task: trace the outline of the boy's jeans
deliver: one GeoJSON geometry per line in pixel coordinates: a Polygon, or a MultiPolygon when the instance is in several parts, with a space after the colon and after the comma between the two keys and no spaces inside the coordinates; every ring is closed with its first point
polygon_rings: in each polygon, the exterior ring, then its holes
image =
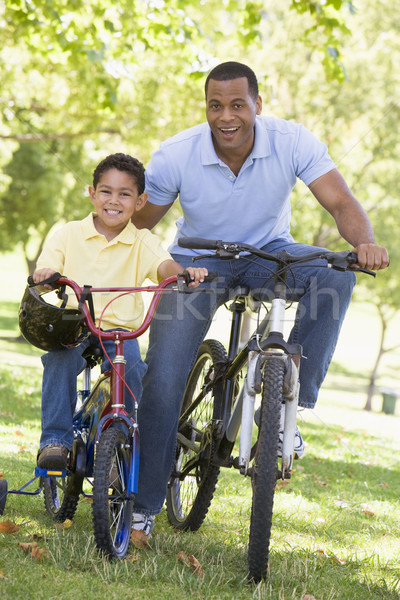
{"type": "MultiPolygon", "coordinates": [[[[273,280],[266,281],[269,272],[259,265],[265,265],[270,269],[275,269],[275,264],[249,256],[227,261],[215,258],[204,259],[195,263],[219,274],[219,283],[206,285],[217,292],[192,294],[164,293],[151,326],[149,348],[146,359],[148,370],[143,382],[143,394],[138,417],[141,440],[139,488],[135,501],[135,512],[146,514],[156,514],[160,512],[165,499],[168,480],[173,467],[179,411],[188,373],[195,360],[198,348],[205,336],[217,308],[227,300],[230,291],[239,285],[247,285],[269,297],[273,286],[273,280]]],[[[294,266],[288,276],[289,296],[298,303],[296,321],[290,336],[291,341],[300,343],[303,347],[303,354],[306,358],[302,361],[300,374],[301,388],[299,405],[307,407],[313,407],[333,354],[342,322],[349,304],[356,276],[349,272],[342,272],[320,267],[326,261],[314,262],[300,266],[294,266]]],[[[279,239],[263,247],[264,251],[274,253],[284,249],[293,254],[301,254],[316,248],[279,239]]],[[[175,254],[173,258],[184,266],[192,265],[191,257],[175,254]]]]}
{"type": "MultiPolygon", "coordinates": [[[[41,357],[44,368],[42,387],[42,432],[40,442],[40,450],[50,444],[61,445],[71,449],[73,438],[73,417],[77,396],[77,376],[86,367],[86,361],[82,356],[83,351],[97,338],[91,335],[77,347],[68,349],[51,351],[41,357]]],[[[141,359],[138,343],[136,339],[124,341],[124,355],[127,362],[126,367],[126,382],[135,395],[137,401],[139,402],[142,392],[142,379],[147,369],[146,365],[141,359]]],[[[115,355],[115,343],[108,339],[103,344],[112,361],[115,355]]],[[[127,413],[133,412],[133,400],[128,391],[125,396],[127,413]]],[[[111,367],[109,361],[105,359],[100,367],[103,373],[111,367]]]]}

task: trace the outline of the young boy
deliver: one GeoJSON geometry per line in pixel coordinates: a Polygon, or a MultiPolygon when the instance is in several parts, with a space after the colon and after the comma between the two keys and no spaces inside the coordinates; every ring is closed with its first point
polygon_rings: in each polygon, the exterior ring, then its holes
{"type": "MultiPolygon", "coordinates": [[[[137,159],[121,153],[108,156],[98,164],[93,174],[93,186],[89,186],[89,192],[95,211],[82,220],[69,222],[47,241],[37,263],[37,268],[33,275],[34,282],[39,284],[57,271],[81,285],[89,284],[94,287],[141,286],[146,278],[156,281],[182,272],[183,268],[164,251],[158,238],[145,229],[137,230],[130,220],[133,214],[144,206],[148,197],[144,190],[144,167],[137,159]]],[[[89,344],[89,337],[77,347],[50,351],[41,358],[44,368],[42,390],[42,430],[38,460],[39,468],[60,469],[65,467],[73,439],[73,416],[76,400],[76,378],[86,365],[82,353],[89,344]]],[[[143,305],[140,294],[133,294],[114,301],[104,314],[101,324],[102,329],[137,329],[141,322],[143,313],[143,305]]],[[[141,359],[137,339],[125,341],[124,352],[127,361],[126,380],[139,402],[142,391],[142,378],[148,368],[141,359]]],[[[112,296],[111,294],[93,294],[95,315],[97,320],[112,296]]],[[[207,270],[203,268],[188,268],[192,281],[189,287],[197,287],[207,274],[207,270]]],[[[112,360],[115,354],[114,342],[106,340],[105,347],[112,360]]],[[[133,411],[133,401],[127,393],[127,412],[133,411]]],[[[76,306],[76,297],[70,294],[69,306],[76,306]]],[[[101,366],[103,372],[111,367],[106,359],[101,366]]]]}

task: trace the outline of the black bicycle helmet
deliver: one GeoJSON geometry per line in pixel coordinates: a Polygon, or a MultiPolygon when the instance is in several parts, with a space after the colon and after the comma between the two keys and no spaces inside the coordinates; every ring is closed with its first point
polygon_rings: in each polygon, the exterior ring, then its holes
{"type": "Polygon", "coordinates": [[[20,305],[19,314],[19,324],[20,330],[24,338],[31,344],[41,349],[46,351],[66,348],[79,345],[89,334],[89,331],[85,327],[84,318],[82,312],[78,309],[60,307],[50,304],[43,299],[37,288],[28,285],[26,289],[20,305]]]}

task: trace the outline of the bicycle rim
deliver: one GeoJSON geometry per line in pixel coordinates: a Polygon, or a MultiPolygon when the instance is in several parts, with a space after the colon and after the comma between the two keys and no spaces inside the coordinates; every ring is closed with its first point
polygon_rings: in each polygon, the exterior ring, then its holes
{"type": "Polygon", "coordinates": [[[110,559],[124,557],[128,551],[132,524],[133,500],[128,497],[128,483],[131,460],[131,449],[128,436],[113,423],[101,436],[97,447],[94,468],[93,499],[92,510],[95,542],[98,549],[110,559]]]}

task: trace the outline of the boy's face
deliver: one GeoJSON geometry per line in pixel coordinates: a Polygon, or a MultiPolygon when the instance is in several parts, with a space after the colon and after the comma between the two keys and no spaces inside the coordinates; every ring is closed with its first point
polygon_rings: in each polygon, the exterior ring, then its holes
{"type": "Polygon", "coordinates": [[[93,186],[89,186],[90,197],[96,213],[95,226],[98,231],[107,237],[107,239],[111,239],[120,233],[125,227],[130,220],[135,211],[141,209],[147,200],[147,194],[143,194],[139,195],[138,192],[135,178],[129,173],[113,168],[103,173],[97,185],[96,190],[93,186]]]}

